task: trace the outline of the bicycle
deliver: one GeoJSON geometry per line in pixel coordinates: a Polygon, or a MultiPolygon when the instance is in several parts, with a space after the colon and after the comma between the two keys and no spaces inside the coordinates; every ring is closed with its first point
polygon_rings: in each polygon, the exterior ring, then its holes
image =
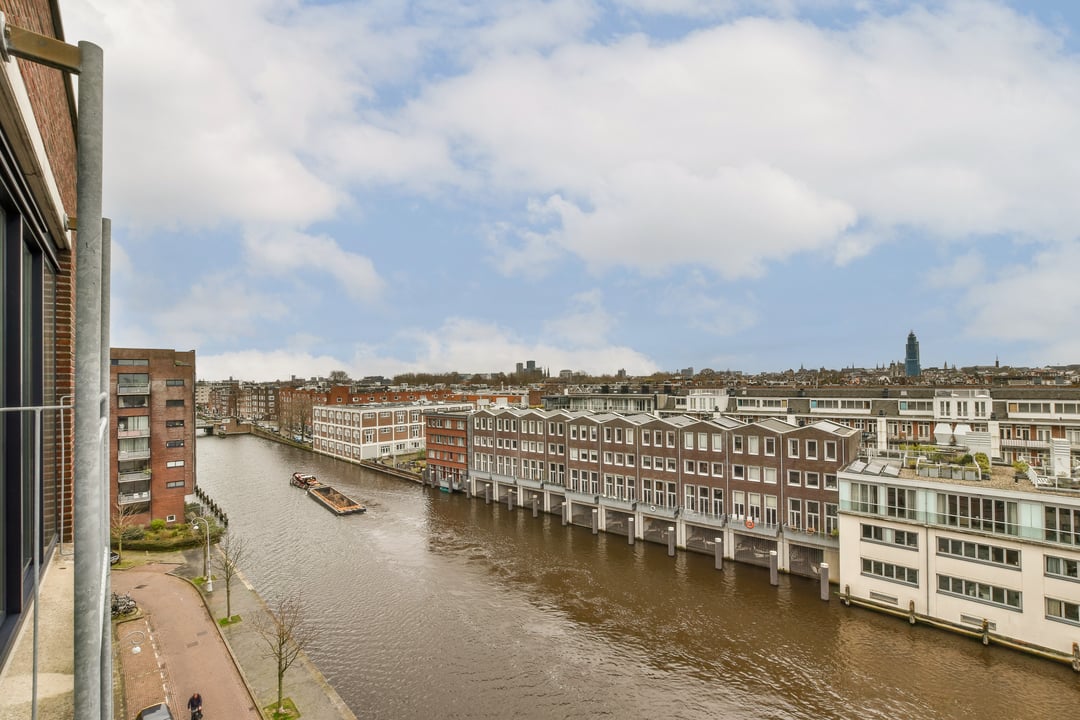
{"type": "Polygon", "coordinates": [[[111,608],[112,616],[115,617],[132,614],[137,611],[137,603],[127,594],[119,595],[112,592],[111,608]]]}

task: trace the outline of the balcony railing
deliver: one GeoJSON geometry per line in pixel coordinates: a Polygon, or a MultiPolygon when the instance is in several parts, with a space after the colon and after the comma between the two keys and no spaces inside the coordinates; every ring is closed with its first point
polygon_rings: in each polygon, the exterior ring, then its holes
{"type": "Polygon", "coordinates": [[[150,382],[145,383],[125,384],[116,386],[118,395],[148,395],[150,392],[150,382]]]}
{"type": "Polygon", "coordinates": [[[1001,441],[1001,447],[1013,447],[1037,449],[1049,449],[1049,442],[1044,440],[1032,440],[1011,438],[1005,439],[1004,437],[1001,441]]]}
{"type": "Polygon", "coordinates": [[[124,451],[122,450],[118,451],[118,460],[127,460],[150,459],[150,449],[145,449],[143,450],[134,450],[124,451]]]}
{"type": "Polygon", "coordinates": [[[150,491],[142,491],[144,492],[126,493],[119,493],[118,498],[119,505],[125,505],[149,501],[151,495],[150,491]]]}
{"type": "Polygon", "coordinates": [[[149,481],[151,478],[151,472],[148,470],[144,470],[140,471],[122,472],[118,474],[118,482],[123,483],[141,481],[149,481]]]}
{"type": "Polygon", "coordinates": [[[133,438],[150,437],[150,428],[143,428],[141,429],[118,430],[117,435],[118,438],[133,438]]]}

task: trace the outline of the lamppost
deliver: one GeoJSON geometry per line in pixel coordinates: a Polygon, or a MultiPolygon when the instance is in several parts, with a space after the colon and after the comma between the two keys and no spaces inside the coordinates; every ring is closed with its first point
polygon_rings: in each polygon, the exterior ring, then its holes
{"type": "Polygon", "coordinates": [[[210,525],[204,517],[198,516],[192,519],[192,528],[197,531],[200,520],[203,524],[206,532],[206,545],[204,557],[204,576],[206,579],[206,588],[207,592],[213,592],[212,578],[209,565],[210,553],[210,525]]]}

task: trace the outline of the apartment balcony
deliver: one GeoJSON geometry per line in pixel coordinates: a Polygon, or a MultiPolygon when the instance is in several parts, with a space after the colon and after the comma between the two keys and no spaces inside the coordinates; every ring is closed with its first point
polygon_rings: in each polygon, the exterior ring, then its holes
{"type": "Polygon", "coordinates": [[[136,481],[149,482],[151,478],[151,474],[150,470],[141,470],[137,471],[122,472],[118,474],[118,482],[123,483],[138,482],[136,481]]]}
{"type": "Polygon", "coordinates": [[[143,428],[145,429],[140,429],[118,430],[117,435],[118,438],[135,438],[150,437],[150,428],[143,428]]]}
{"type": "Polygon", "coordinates": [[[705,526],[717,528],[723,528],[726,524],[727,520],[727,516],[723,514],[718,515],[709,513],[703,513],[695,511],[683,510],[681,516],[687,523],[699,526],[705,526]]]}
{"type": "Polygon", "coordinates": [[[144,383],[117,385],[117,395],[146,395],[150,394],[150,382],[144,383]]]}
{"type": "Polygon", "coordinates": [[[1011,438],[1007,439],[1003,438],[1000,445],[1004,448],[1012,447],[1011,448],[1049,449],[1050,443],[1044,440],[1027,440],[1011,438]]]}
{"type": "Polygon", "coordinates": [[[149,459],[150,457],[150,449],[143,449],[145,450],[140,450],[118,451],[118,461],[132,460],[149,459]]]}
{"type": "Polygon", "coordinates": [[[145,502],[150,502],[151,494],[148,489],[147,491],[128,493],[118,493],[118,503],[121,505],[127,505],[145,502]]]}

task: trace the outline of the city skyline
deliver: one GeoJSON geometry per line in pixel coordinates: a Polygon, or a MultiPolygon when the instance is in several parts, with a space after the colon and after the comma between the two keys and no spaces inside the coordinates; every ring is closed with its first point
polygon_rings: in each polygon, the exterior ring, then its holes
{"type": "Polygon", "coordinates": [[[106,56],[105,214],[113,219],[113,346],[195,348],[201,377],[267,380],[345,370],[354,376],[444,371],[493,372],[534,357],[546,368],[645,375],[686,365],[757,372],[803,367],[877,367],[904,360],[904,335],[915,328],[925,365],[1058,365],[1080,361],[1080,342],[1065,331],[1080,302],[1068,272],[1080,257],[1080,210],[1070,198],[1080,174],[1072,147],[1080,133],[1078,10],[1068,3],[933,2],[880,4],[872,11],[829,2],[497,2],[469,5],[252,2],[123,4],[105,0],[80,0],[64,5],[67,40],[94,39],[106,56]]]}

